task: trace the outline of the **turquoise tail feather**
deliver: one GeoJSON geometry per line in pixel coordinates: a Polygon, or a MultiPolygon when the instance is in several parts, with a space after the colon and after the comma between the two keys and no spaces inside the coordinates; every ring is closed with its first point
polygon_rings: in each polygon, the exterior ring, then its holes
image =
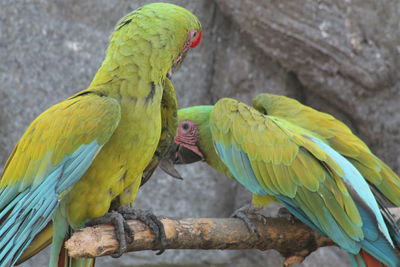
{"type": "Polygon", "coordinates": [[[367,267],[363,259],[360,254],[353,254],[349,253],[349,256],[351,261],[352,267],[367,267]]]}
{"type": "Polygon", "coordinates": [[[19,183],[12,187],[7,187],[0,189],[0,207],[2,207],[0,214],[0,266],[14,265],[23,252],[29,245],[37,234],[49,223],[60,202],[60,194],[68,191],[80,178],[88,168],[101,147],[96,141],[87,145],[83,145],[70,155],[57,166],[39,183],[25,188],[22,192],[18,192],[19,183]]]}
{"type": "Polygon", "coordinates": [[[316,139],[311,139],[315,143],[331,156],[342,168],[344,172],[344,176],[343,179],[350,193],[351,194],[361,216],[363,223],[362,229],[365,237],[361,242],[361,247],[375,258],[386,265],[396,267],[400,266],[400,258],[395,249],[393,242],[389,233],[389,229],[394,229],[385,223],[384,216],[379,208],[378,203],[371,190],[368,184],[355,167],[347,160],[328,145],[316,139]]]}

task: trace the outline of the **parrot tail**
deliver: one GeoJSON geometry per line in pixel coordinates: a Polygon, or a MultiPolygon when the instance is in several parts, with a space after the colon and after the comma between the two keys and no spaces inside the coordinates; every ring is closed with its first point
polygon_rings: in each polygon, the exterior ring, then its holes
{"type": "Polygon", "coordinates": [[[44,249],[49,245],[51,244],[52,238],[53,226],[51,222],[49,222],[47,226],[43,229],[41,231],[30,244],[19,258],[15,265],[18,265],[24,262],[38,253],[44,249]]]}
{"type": "Polygon", "coordinates": [[[94,267],[95,265],[95,258],[75,258],[69,257],[65,248],[63,246],[62,248],[59,255],[58,267],[94,267]]]}
{"type": "MultiPolygon", "coordinates": [[[[58,200],[57,195],[51,193],[51,189],[55,187],[55,183],[44,183],[31,190],[28,189],[20,193],[11,201],[6,205],[0,213],[0,218],[1,222],[0,227],[0,266],[10,265],[14,265],[18,259],[34,238],[49,222],[54,211],[58,205],[58,200]]],[[[3,189],[0,195],[3,198],[8,192],[3,189]]]]}
{"type": "Polygon", "coordinates": [[[360,250],[360,253],[356,255],[352,254],[350,254],[350,256],[352,260],[352,266],[355,267],[388,267],[388,266],[383,264],[370,254],[364,250],[360,250]]]}

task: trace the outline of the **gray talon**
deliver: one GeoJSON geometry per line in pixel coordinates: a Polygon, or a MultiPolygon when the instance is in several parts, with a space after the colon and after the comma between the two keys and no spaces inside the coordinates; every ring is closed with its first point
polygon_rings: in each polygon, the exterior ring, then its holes
{"type": "Polygon", "coordinates": [[[153,232],[156,237],[156,241],[158,239],[160,243],[161,248],[159,252],[158,251],[156,255],[158,255],[162,254],[165,250],[166,241],[166,237],[164,227],[160,220],[150,211],[148,210],[133,209],[133,208],[125,206],[118,208],[118,212],[122,215],[125,220],[139,220],[141,221],[149,227],[153,232]]]}
{"type": "Polygon", "coordinates": [[[259,235],[259,232],[250,219],[251,217],[255,217],[259,220],[264,222],[262,223],[265,223],[265,218],[266,217],[261,214],[257,213],[261,208],[254,207],[251,205],[246,205],[236,210],[231,216],[232,217],[240,219],[244,222],[249,231],[250,231],[259,235]]]}
{"type": "Polygon", "coordinates": [[[127,222],[126,221],[125,219],[123,220],[124,230],[127,236],[126,238],[126,242],[129,244],[131,244],[134,240],[134,232],[127,222]]]}
{"type": "Polygon", "coordinates": [[[279,209],[278,212],[277,216],[281,218],[286,218],[290,223],[294,224],[297,219],[296,217],[291,214],[287,208],[283,207],[279,209]]]}
{"type": "Polygon", "coordinates": [[[130,207],[126,206],[122,206],[117,209],[117,211],[111,211],[102,217],[94,219],[90,221],[85,225],[89,226],[93,226],[101,224],[110,224],[114,225],[116,238],[119,243],[119,248],[117,252],[111,255],[111,257],[116,258],[120,257],[124,253],[126,252],[128,243],[132,243],[134,240],[134,231],[130,227],[126,221],[127,220],[140,220],[150,228],[160,243],[161,248],[157,255],[161,254],[165,251],[166,237],[163,225],[161,222],[151,211],[147,210],[134,209],[130,207]]]}
{"type": "Polygon", "coordinates": [[[134,233],[125,220],[121,214],[115,211],[111,211],[106,214],[102,217],[94,219],[85,224],[88,226],[93,226],[101,224],[111,224],[114,226],[116,239],[118,240],[119,244],[118,252],[111,254],[111,257],[116,258],[120,257],[124,253],[126,252],[127,248],[127,242],[130,243],[134,240],[134,233]],[[128,235],[128,237],[125,236],[125,231],[128,235]]]}

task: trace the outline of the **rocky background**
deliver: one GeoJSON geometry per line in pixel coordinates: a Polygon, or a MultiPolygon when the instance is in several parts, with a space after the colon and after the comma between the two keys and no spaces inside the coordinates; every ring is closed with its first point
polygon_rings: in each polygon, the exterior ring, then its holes
{"type": "MultiPolygon", "coordinates": [[[[181,106],[213,103],[221,97],[233,97],[246,102],[259,93],[270,92],[288,95],[323,111],[330,112],[350,125],[374,151],[398,172],[400,165],[400,84],[399,80],[400,72],[400,2],[395,0],[343,0],[339,1],[321,0],[245,0],[241,1],[211,0],[185,1],[172,1],[194,12],[202,22],[204,30],[203,44],[189,53],[182,68],[173,78],[181,106]]],[[[0,161],[4,163],[13,146],[31,121],[43,110],[74,93],[86,88],[101,62],[113,26],[121,16],[143,4],[152,1],[102,0],[0,0],[0,161]]],[[[180,217],[225,217],[249,200],[248,195],[240,186],[211,170],[203,163],[179,168],[186,179],[182,182],[170,179],[159,172],[141,190],[137,198],[136,207],[152,209],[156,214],[180,217]]],[[[107,257],[97,260],[99,266],[280,266],[283,260],[276,251],[167,251],[159,257],[153,252],[140,252],[127,254],[116,260],[107,257]]],[[[348,266],[349,262],[345,253],[336,248],[323,248],[310,255],[300,266],[348,266]]],[[[23,266],[47,266],[47,256],[46,251],[23,266]]]]}

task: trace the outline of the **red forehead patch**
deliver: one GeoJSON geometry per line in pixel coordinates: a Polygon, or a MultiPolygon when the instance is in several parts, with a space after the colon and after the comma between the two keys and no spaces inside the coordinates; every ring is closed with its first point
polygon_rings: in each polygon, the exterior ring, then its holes
{"type": "Polygon", "coordinates": [[[199,45],[202,39],[202,32],[200,31],[201,32],[195,31],[192,32],[192,37],[190,45],[190,48],[193,48],[199,45]]]}

